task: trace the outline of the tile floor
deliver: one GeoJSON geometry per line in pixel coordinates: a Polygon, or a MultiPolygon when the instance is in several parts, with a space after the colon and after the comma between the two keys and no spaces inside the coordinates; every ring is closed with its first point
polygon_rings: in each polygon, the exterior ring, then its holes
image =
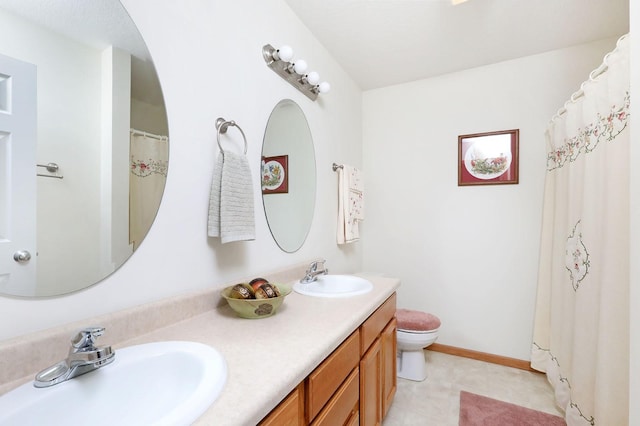
{"type": "Polygon", "coordinates": [[[552,387],[548,384],[545,375],[456,356],[425,350],[428,376],[422,383],[398,378],[397,392],[392,406],[382,426],[457,426],[459,418],[459,392],[463,390],[557,415],[562,415],[554,403],[552,387]]]}

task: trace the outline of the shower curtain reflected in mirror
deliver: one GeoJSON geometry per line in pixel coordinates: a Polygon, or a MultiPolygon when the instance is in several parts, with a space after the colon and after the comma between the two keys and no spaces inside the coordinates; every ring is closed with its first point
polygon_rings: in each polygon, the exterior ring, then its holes
{"type": "Polygon", "coordinates": [[[628,425],[629,347],[629,173],[630,130],[629,125],[629,53],[628,38],[622,37],[614,51],[606,56],[604,63],[590,78],[565,106],[565,110],[553,119],[547,130],[547,160],[538,284],[531,366],[545,373],[555,392],[556,401],[565,412],[567,425],[628,425]]]}
{"type": "Polygon", "coordinates": [[[166,181],[168,161],[168,137],[155,135],[140,131],[132,130],[130,142],[131,169],[130,174],[130,242],[135,250],[143,239],[153,223],[156,214],[161,200],[166,181]]]}

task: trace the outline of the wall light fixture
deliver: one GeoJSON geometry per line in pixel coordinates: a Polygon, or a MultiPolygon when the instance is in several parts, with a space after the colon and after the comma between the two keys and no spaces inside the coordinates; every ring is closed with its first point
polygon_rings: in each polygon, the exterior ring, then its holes
{"type": "Polygon", "coordinates": [[[293,60],[293,50],[288,46],[282,46],[277,49],[268,44],[263,47],[262,52],[264,60],[271,69],[292,85],[311,99],[315,101],[320,93],[327,93],[330,89],[330,85],[327,81],[320,82],[320,77],[318,73],[314,71],[307,72],[308,66],[306,62],[302,59],[293,60]]]}

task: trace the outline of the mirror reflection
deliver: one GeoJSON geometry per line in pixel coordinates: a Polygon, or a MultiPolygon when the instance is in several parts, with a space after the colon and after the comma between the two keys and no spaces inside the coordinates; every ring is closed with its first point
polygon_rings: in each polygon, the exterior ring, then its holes
{"type": "Polygon", "coordinates": [[[134,24],[118,0],[96,0],[43,2],[31,0],[0,0],[0,156],[0,294],[29,297],[53,296],[73,292],[98,282],[121,266],[139,246],[155,218],[166,180],[168,156],[168,125],[161,89],[148,51],[134,24]],[[54,162],[58,168],[45,167],[54,162]]]}
{"type": "Polygon", "coordinates": [[[315,204],[316,182],[316,170],[314,149],[312,137],[304,112],[293,100],[284,99],[277,104],[270,115],[265,132],[262,150],[262,194],[265,213],[271,233],[278,246],[285,252],[295,252],[303,245],[312,223],[315,204]]]}

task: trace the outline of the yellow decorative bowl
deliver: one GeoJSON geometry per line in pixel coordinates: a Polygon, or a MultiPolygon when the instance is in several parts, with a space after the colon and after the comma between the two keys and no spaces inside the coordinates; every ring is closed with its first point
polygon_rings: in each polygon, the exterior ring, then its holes
{"type": "Polygon", "coordinates": [[[279,307],[281,306],[286,296],[292,291],[291,287],[285,284],[271,284],[276,285],[281,294],[280,296],[266,299],[238,299],[229,297],[229,293],[234,286],[230,286],[223,289],[221,293],[222,297],[226,299],[230,307],[242,318],[256,319],[268,317],[274,315],[279,307]]]}

